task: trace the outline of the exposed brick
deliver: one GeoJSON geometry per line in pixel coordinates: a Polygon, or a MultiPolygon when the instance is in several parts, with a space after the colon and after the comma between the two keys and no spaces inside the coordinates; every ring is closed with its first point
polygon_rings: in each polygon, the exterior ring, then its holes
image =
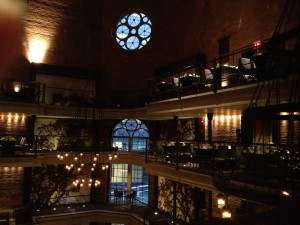
{"type": "Polygon", "coordinates": [[[23,187],[23,182],[24,177],[23,172],[24,172],[23,168],[19,167],[0,167],[0,206],[3,207],[16,207],[22,205],[23,187]]]}

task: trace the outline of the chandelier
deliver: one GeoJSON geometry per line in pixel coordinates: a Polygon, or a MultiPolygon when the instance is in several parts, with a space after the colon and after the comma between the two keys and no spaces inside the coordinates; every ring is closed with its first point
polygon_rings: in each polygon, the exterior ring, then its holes
{"type": "Polygon", "coordinates": [[[91,153],[93,152],[87,153],[83,153],[69,152],[67,153],[60,153],[56,155],[58,159],[65,162],[65,170],[72,171],[75,177],[74,181],[71,183],[76,187],[82,187],[85,185],[97,187],[102,183],[99,179],[93,179],[91,178],[94,172],[101,169],[103,172],[109,168],[109,163],[106,161],[111,161],[118,158],[116,153],[109,152],[91,153]],[[88,180],[87,177],[91,177],[88,180]]]}

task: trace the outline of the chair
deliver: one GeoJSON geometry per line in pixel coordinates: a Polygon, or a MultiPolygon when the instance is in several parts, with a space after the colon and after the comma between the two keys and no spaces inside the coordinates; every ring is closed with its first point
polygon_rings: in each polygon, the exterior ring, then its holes
{"type": "Polygon", "coordinates": [[[179,78],[177,77],[173,77],[173,86],[177,88],[178,88],[179,84],[179,78]]]}
{"type": "Polygon", "coordinates": [[[116,189],[114,191],[114,198],[116,203],[121,197],[122,200],[123,196],[123,192],[116,189]]]}
{"type": "Polygon", "coordinates": [[[130,203],[132,206],[136,197],[137,193],[136,191],[131,191],[130,193],[125,196],[130,199],[130,203]]]}
{"type": "Polygon", "coordinates": [[[249,58],[242,57],[239,59],[238,74],[238,81],[239,83],[243,82],[247,82],[256,80],[257,79],[256,76],[257,72],[256,69],[256,65],[254,61],[249,58]]]}
{"type": "Polygon", "coordinates": [[[212,89],[213,89],[213,80],[214,78],[212,73],[209,69],[205,69],[204,71],[205,79],[205,83],[204,81],[205,85],[205,88],[212,89]]]}

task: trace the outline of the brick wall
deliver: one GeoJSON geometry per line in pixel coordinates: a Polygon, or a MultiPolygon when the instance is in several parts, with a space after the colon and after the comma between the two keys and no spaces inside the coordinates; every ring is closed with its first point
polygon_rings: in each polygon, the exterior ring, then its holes
{"type": "MultiPolygon", "coordinates": [[[[215,115],[213,116],[212,125],[212,140],[215,141],[237,142],[237,137],[236,130],[241,128],[241,117],[237,115],[215,115]]],[[[208,122],[206,118],[206,133],[205,131],[206,136],[206,140],[208,140],[208,130],[207,132],[208,122]]]]}
{"type": "MultiPolygon", "coordinates": [[[[230,51],[250,44],[259,39],[271,38],[284,4],[285,0],[267,0],[263,1],[247,0],[241,1],[235,0],[227,1],[213,0],[209,1],[199,0],[187,1],[183,0],[155,1],[143,1],[135,0],[120,2],[114,4],[110,1],[95,1],[91,0],[83,1],[54,0],[50,2],[46,0],[30,0],[23,20],[24,24],[24,32],[21,49],[12,61],[10,66],[6,70],[0,69],[0,76],[8,78],[16,78],[29,79],[30,73],[28,58],[28,51],[33,40],[44,40],[47,44],[43,63],[63,65],[86,68],[96,69],[101,71],[103,79],[101,90],[109,93],[101,99],[104,105],[109,104],[111,94],[120,97],[124,107],[136,105],[134,103],[140,100],[140,95],[147,87],[148,78],[153,77],[154,71],[158,68],[179,60],[196,53],[205,53],[208,59],[214,57],[218,54],[218,40],[225,36],[230,35],[230,51]],[[123,51],[115,42],[112,37],[112,29],[119,18],[134,10],[145,13],[152,22],[152,37],[147,46],[139,51],[129,52],[123,51]]],[[[297,2],[288,26],[288,30],[296,26],[298,22],[297,11],[300,3],[297,2]]]]}
{"type": "Polygon", "coordinates": [[[16,207],[22,205],[23,197],[24,169],[21,167],[0,167],[0,208],[4,207],[16,207]]]}

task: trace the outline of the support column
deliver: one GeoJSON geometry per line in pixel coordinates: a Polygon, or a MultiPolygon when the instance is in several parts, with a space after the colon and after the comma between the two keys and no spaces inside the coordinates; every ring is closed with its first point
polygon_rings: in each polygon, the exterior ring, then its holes
{"type": "Polygon", "coordinates": [[[274,144],[278,145],[282,144],[280,142],[280,116],[279,118],[280,114],[278,112],[275,117],[276,118],[272,120],[272,141],[274,144]]]}
{"type": "Polygon", "coordinates": [[[30,115],[32,116],[28,116],[27,123],[27,144],[31,146],[35,145],[34,144],[34,127],[36,119],[36,116],[34,115],[30,115]]]}
{"type": "Polygon", "coordinates": [[[242,115],[241,120],[241,142],[243,146],[249,146],[253,144],[253,135],[254,123],[252,119],[252,115],[250,115],[244,114],[246,115],[242,115]]]}
{"type": "Polygon", "coordinates": [[[194,119],[195,123],[195,141],[205,141],[205,127],[204,118],[203,118],[198,117],[194,119]]]}
{"type": "Polygon", "coordinates": [[[205,199],[204,190],[201,189],[197,187],[195,187],[194,190],[194,222],[200,222],[198,221],[205,219],[201,217],[203,217],[203,214],[201,212],[204,208],[205,210],[205,199]]]}
{"type": "Polygon", "coordinates": [[[128,164],[127,179],[127,189],[128,195],[131,191],[131,184],[132,170],[132,165],[130,164],[128,164]]]}
{"type": "Polygon", "coordinates": [[[212,125],[213,113],[207,113],[208,123],[208,142],[212,142],[212,125]]]}
{"type": "Polygon", "coordinates": [[[30,203],[30,196],[32,185],[32,167],[24,167],[24,176],[23,199],[23,205],[29,205],[30,203]]]}

